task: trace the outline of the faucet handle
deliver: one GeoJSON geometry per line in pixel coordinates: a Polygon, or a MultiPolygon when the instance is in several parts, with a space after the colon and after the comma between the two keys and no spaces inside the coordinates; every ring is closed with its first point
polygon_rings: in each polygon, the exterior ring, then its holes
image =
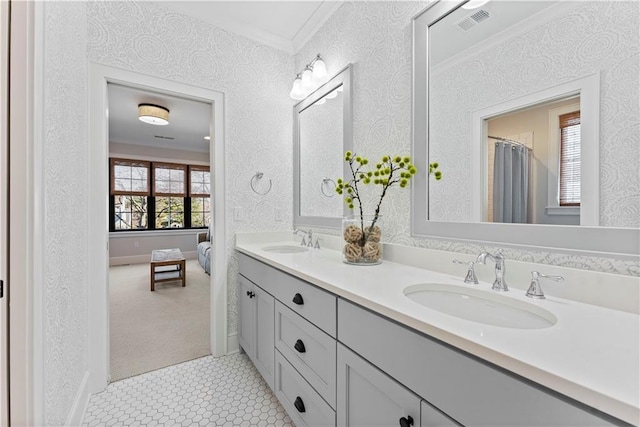
{"type": "Polygon", "coordinates": [[[322,239],[318,237],[317,236],[315,243],[313,247],[315,248],[313,249],[319,249],[321,248],[319,242],[323,240],[322,239]]]}
{"type": "Polygon", "coordinates": [[[545,299],[544,293],[538,279],[542,278],[549,279],[558,282],[564,280],[564,277],[561,276],[547,275],[540,273],[537,271],[532,271],[531,273],[532,277],[531,281],[530,286],[526,293],[526,296],[535,299],[545,299]]]}
{"type": "Polygon", "coordinates": [[[467,262],[454,259],[452,262],[456,264],[465,264],[468,266],[468,270],[463,283],[479,284],[475,271],[474,267],[476,262],[472,261],[467,262]]]}

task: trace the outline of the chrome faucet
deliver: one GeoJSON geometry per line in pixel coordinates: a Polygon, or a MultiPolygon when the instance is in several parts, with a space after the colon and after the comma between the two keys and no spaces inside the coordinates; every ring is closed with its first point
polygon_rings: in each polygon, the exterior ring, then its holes
{"type": "Polygon", "coordinates": [[[467,265],[468,269],[466,275],[464,279],[464,283],[473,284],[479,284],[474,268],[476,262],[472,261],[468,262],[461,261],[454,258],[453,263],[458,264],[462,264],[467,265]]]}
{"type": "Polygon", "coordinates": [[[494,283],[493,281],[492,290],[504,292],[509,290],[506,281],[506,276],[505,258],[502,249],[499,249],[495,255],[488,252],[484,252],[479,255],[476,262],[479,263],[486,264],[486,258],[489,257],[495,264],[495,271],[496,277],[494,283]]]}
{"type": "Polygon", "coordinates": [[[544,293],[540,285],[539,280],[541,278],[549,279],[558,282],[564,280],[564,277],[560,276],[545,275],[536,271],[531,271],[532,277],[530,286],[526,293],[526,296],[535,299],[545,299],[544,293]]]}
{"type": "Polygon", "coordinates": [[[313,233],[311,229],[307,231],[301,230],[297,229],[299,230],[294,230],[293,234],[298,236],[298,233],[304,233],[304,235],[301,241],[300,245],[302,246],[313,247],[313,233]]]}

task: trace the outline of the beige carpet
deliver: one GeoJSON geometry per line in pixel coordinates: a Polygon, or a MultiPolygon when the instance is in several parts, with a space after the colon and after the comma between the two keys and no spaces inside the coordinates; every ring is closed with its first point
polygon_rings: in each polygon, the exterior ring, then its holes
{"type": "Polygon", "coordinates": [[[109,271],[110,305],[110,353],[111,381],[115,381],[204,356],[210,355],[210,294],[209,277],[195,260],[187,260],[186,269],[186,287],[182,287],[180,281],[159,283],[155,285],[155,291],[151,293],[149,282],[150,267],[148,263],[125,266],[111,267],[109,271]]]}

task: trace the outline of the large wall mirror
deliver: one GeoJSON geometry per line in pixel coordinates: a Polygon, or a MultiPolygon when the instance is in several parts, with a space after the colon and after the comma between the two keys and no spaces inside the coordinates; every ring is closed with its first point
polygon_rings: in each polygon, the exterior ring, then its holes
{"type": "Polygon", "coordinates": [[[430,162],[438,161],[445,177],[438,182],[421,173],[414,182],[412,197],[412,231],[418,235],[522,246],[606,253],[637,257],[640,250],[640,109],[638,101],[638,73],[640,60],[638,6],[634,1],[607,2],[527,1],[502,0],[483,3],[462,1],[436,1],[414,19],[414,87],[413,148],[416,165],[424,172],[430,162]]]}
{"type": "Polygon", "coordinates": [[[344,151],[352,149],[352,108],[351,85],[351,65],[348,65],[321,87],[306,98],[294,106],[294,226],[340,227],[344,209],[343,199],[335,193],[336,179],[343,176],[345,172],[344,151]]]}

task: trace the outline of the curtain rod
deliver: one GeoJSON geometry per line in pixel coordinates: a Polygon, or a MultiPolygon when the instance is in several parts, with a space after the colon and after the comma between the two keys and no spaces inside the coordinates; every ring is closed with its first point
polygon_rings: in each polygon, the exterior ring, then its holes
{"type": "Polygon", "coordinates": [[[532,150],[533,149],[529,147],[522,143],[518,141],[513,140],[501,137],[493,136],[488,136],[488,138],[497,140],[503,142],[505,142],[521,146],[530,150],[532,150]]]}

